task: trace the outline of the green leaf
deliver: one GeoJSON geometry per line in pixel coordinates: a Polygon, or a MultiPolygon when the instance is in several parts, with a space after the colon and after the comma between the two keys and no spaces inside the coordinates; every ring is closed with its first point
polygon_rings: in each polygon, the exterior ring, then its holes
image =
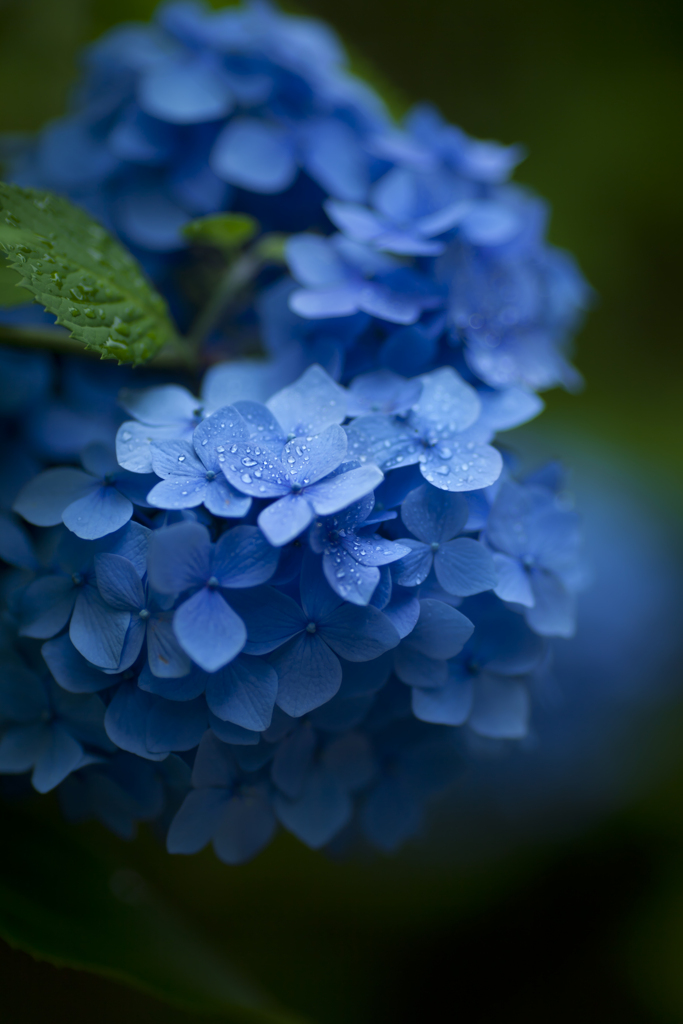
{"type": "MultiPolygon", "coordinates": [[[[278,1008],[256,985],[241,976],[217,949],[160,896],[140,874],[129,867],[115,844],[101,843],[100,829],[78,828],[46,817],[42,806],[39,817],[27,807],[0,806],[2,825],[0,832],[0,936],[11,945],[57,965],[92,971],[127,983],[187,1009],[246,1024],[301,1024],[301,1019],[278,1008]]],[[[231,927],[240,929],[235,920],[231,927]]]]}
{"type": "Polygon", "coordinates": [[[241,247],[253,238],[259,229],[259,224],[255,219],[245,214],[233,213],[220,213],[196,219],[187,224],[183,229],[183,234],[192,243],[210,246],[224,250],[230,251],[241,247]]]}
{"type": "Polygon", "coordinates": [[[61,197],[0,182],[0,246],[8,255],[10,263],[38,302],[57,317],[57,322],[70,330],[72,336],[87,348],[97,350],[103,358],[112,358],[122,362],[138,364],[151,358],[168,342],[178,342],[164,301],[148,282],[134,258],[86,213],[61,197]]]}
{"type": "Polygon", "coordinates": [[[31,301],[31,297],[25,289],[17,286],[22,284],[22,278],[12,268],[6,260],[0,257],[0,307],[5,308],[27,303],[31,301]]]}

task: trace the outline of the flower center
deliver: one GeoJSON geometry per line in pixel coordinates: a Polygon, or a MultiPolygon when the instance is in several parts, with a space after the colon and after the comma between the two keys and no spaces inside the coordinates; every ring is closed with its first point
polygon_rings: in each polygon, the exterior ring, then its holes
{"type": "Polygon", "coordinates": [[[142,621],[149,619],[150,613],[147,608],[143,608],[138,612],[139,617],[142,621]]]}
{"type": "Polygon", "coordinates": [[[216,476],[216,474],[213,470],[208,470],[205,475],[206,480],[210,482],[214,480],[216,476]]]}
{"type": "Polygon", "coordinates": [[[211,576],[207,581],[206,585],[209,589],[213,590],[219,587],[219,582],[216,576],[211,576]]]}
{"type": "Polygon", "coordinates": [[[316,623],[312,622],[309,622],[306,627],[306,631],[310,634],[315,634],[317,629],[316,623]]]}
{"type": "Polygon", "coordinates": [[[430,545],[431,551],[434,552],[438,551],[440,546],[438,542],[432,542],[430,545]]]}

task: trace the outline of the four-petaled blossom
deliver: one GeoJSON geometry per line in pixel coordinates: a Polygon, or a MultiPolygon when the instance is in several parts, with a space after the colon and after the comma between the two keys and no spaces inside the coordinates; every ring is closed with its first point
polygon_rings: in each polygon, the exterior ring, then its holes
{"type": "Polygon", "coordinates": [[[239,526],[224,533],[215,545],[211,543],[208,529],[198,523],[186,522],[155,531],[150,538],[148,570],[151,586],[161,594],[180,595],[191,589],[193,593],[177,607],[173,619],[173,629],[182,649],[206,672],[215,672],[234,659],[244,647],[247,635],[244,624],[220,593],[221,589],[252,587],[265,583],[274,573],[278,559],[278,553],[255,527],[239,526]]]}

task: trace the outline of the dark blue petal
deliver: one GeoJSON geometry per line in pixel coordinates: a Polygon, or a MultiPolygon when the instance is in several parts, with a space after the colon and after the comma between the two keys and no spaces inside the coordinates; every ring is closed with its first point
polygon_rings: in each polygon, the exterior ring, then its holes
{"type": "Polygon", "coordinates": [[[155,699],[152,695],[143,692],[134,683],[122,683],[105,713],[105,726],[108,737],[121,749],[153,761],[163,760],[167,753],[154,753],[148,750],[146,745],[147,717],[155,699]]]}
{"type": "Polygon", "coordinates": [[[231,601],[247,628],[248,637],[244,651],[249,654],[265,654],[274,650],[305,628],[309,620],[300,607],[292,598],[270,587],[265,587],[248,592],[231,594],[231,601]]]}
{"type": "Polygon", "coordinates": [[[266,794],[254,787],[229,800],[213,838],[213,847],[218,858],[226,864],[242,864],[252,859],[271,841],[276,828],[276,821],[266,794]]]}
{"type": "Polygon", "coordinates": [[[216,830],[229,799],[229,793],[224,789],[205,788],[190,791],[171,823],[166,842],[167,849],[170,853],[185,854],[195,853],[202,849],[211,839],[216,830]]]}
{"type": "MultiPolygon", "coordinates": [[[[147,623],[147,648],[150,672],[158,679],[169,680],[185,676],[190,672],[191,662],[189,658],[180,647],[174,633],[172,622],[172,612],[165,612],[152,614],[147,623]]],[[[152,689],[150,692],[163,692],[152,689]]]]}
{"type": "Polygon", "coordinates": [[[205,699],[201,697],[191,701],[181,702],[167,700],[157,697],[151,707],[146,719],[146,727],[145,744],[148,750],[155,753],[190,750],[199,744],[207,728],[208,716],[205,699]]]}
{"type": "Polygon", "coordinates": [[[237,776],[237,765],[234,757],[229,747],[221,741],[209,730],[204,736],[199,746],[195,760],[192,775],[192,784],[197,787],[211,787],[231,789],[237,776]]]}
{"type": "Polygon", "coordinates": [[[385,615],[393,624],[401,638],[408,636],[414,628],[420,614],[420,603],[414,593],[408,592],[402,594],[395,590],[390,602],[383,610],[385,615]]]}
{"type": "Polygon", "coordinates": [[[460,538],[441,545],[435,556],[434,562],[435,574],[440,584],[448,593],[464,597],[479,593],[493,588],[497,582],[497,574],[490,552],[480,543],[470,538],[460,538]]]}
{"type": "Polygon", "coordinates": [[[249,730],[259,732],[269,728],[278,687],[277,673],[269,664],[259,659],[247,656],[241,656],[232,663],[209,677],[206,686],[206,701],[214,715],[249,730]]]}
{"type": "Polygon", "coordinates": [[[527,733],[530,708],[529,694],[525,686],[516,681],[483,674],[476,683],[472,710],[468,722],[470,728],[479,735],[497,739],[522,739],[527,733]]]}
{"type": "Polygon", "coordinates": [[[38,792],[45,793],[51,790],[61,783],[73,770],[80,766],[83,755],[83,750],[80,744],[58,723],[54,723],[49,730],[49,737],[40,752],[36,760],[31,779],[33,786],[38,792]]]}
{"type": "Polygon", "coordinates": [[[464,723],[468,718],[472,704],[472,696],[473,692],[471,680],[449,680],[443,687],[431,689],[412,688],[412,706],[413,712],[418,719],[431,723],[458,726],[464,723]]]}
{"type": "Polygon", "coordinates": [[[368,838],[374,845],[387,852],[393,851],[418,830],[421,824],[422,810],[417,794],[399,778],[386,777],[374,788],[363,807],[362,818],[363,829],[368,838]]]}
{"type": "Polygon", "coordinates": [[[149,581],[153,589],[163,594],[176,594],[195,586],[203,585],[211,576],[211,548],[208,530],[199,523],[184,522],[156,531],[150,536],[148,563],[149,581]]]}
{"type": "Polygon", "coordinates": [[[474,626],[470,620],[451,606],[437,600],[425,599],[420,602],[420,617],[413,631],[404,642],[416,651],[435,659],[447,659],[457,655],[474,631],[474,626]]]}
{"type": "Polygon", "coordinates": [[[308,722],[304,722],[289,735],[282,740],[277,747],[271,769],[271,778],[275,785],[290,799],[296,799],[300,794],[312,764],[317,742],[315,731],[308,722]]]}
{"type": "Polygon", "coordinates": [[[395,627],[385,615],[372,606],[360,607],[349,604],[344,604],[318,624],[318,633],[331,648],[341,657],[353,662],[370,661],[398,645],[401,639],[395,627]]]}
{"type": "Polygon", "coordinates": [[[58,576],[47,576],[34,581],[22,594],[20,602],[20,635],[41,639],[46,639],[60,632],[69,621],[79,590],[70,578],[58,576]]]}
{"type": "Polygon", "coordinates": [[[369,603],[380,579],[380,571],[376,567],[360,565],[343,547],[339,546],[332,552],[326,552],[323,556],[322,564],[325,576],[331,588],[343,599],[359,605],[365,605],[369,603]]]}
{"type": "Polygon", "coordinates": [[[468,519],[469,507],[466,500],[462,495],[440,490],[431,486],[424,484],[407,495],[401,507],[401,518],[412,534],[425,544],[440,543],[450,540],[462,531],[468,519]]]}
{"type": "Polygon", "coordinates": [[[207,675],[191,665],[191,662],[187,658],[187,673],[181,677],[163,678],[153,674],[148,665],[144,666],[138,679],[138,685],[142,690],[169,700],[185,702],[194,699],[204,692],[206,683],[207,675]]]}
{"type": "Polygon", "coordinates": [[[245,729],[230,722],[225,722],[218,718],[210,712],[209,717],[210,728],[218,738],[227,744],[232,744],[250,746],[257,745],[261,738],[260,733],[245,729]]]}
{"type": "Polygon", "coordinates": [[[92,664],[104,669],[117,670],[119,665],[127,630],[130,622],[130,613],[126,611],[116,611],[106,604],[95,587],[85,586],[78,595],[71,620],[69,634],[74,647],[92,664]]]}
{"type": "Polygon", "coordinates": [[[402,558],[396,568],[396,582],[400,585],[406,587],[413,587],[422,583],[428,576],[433,563],[434,555],[430,545],[409,539],[404,539],[404,544],[412,549],[410,553],[402,558]]]}
{"type": "Polygon", "coordinates": [[[69,504],[62,514],[63,523],[80,538],[88,540],[95,540],[117,531],[129,521],[133,512],[133,504],[113,486],[106,485],[90,491],[87,495],[69,504]]]}
{"type": "Polygon", "coordinates": [[[7,774],[21,774],[29,770],[40,756],[45,747],[50,741],[50,729],[45,723],[37,723],[28,725],[14,726],[5,730],[0,741],[0,773],[7,774]]]}
{"type": "Polygon", "coordinates": [[[313,849],[317,849],[329,842],[350,820],[353,809],[353,805],[346,790],[342,788],[332,774],[323,768],[315,768],[308,777],[302,793],[298,800],[292,801],[276,794],[272,800],[279,819],[286,828],[313,849]]]}
{"type": "Polygon", "coordinates": [[[140,578],[134,565],[128,560],[117,554],[103,553],[95,556],[95,568],[98,587],[100,594],[107,604],[116,610],[137,611],[145,606],[145,595],[140,578]]]}
{"type": "Polygon", "coordinates": [[[111,686],[114,681],[113,677],[91,665],[74,647],[68,634],[42,644],[41,652],[55,680],[66,690],[73,693],[94,693],[111,686]]]}
{"type": "Polygon", "coordinates": [[[360,733],[350,733],[335,740],[324,750],[321,761],[327,770],[345,790],[352,791],[362,788],[368,784],[372,778],[375,771],[375,766],[371,744],[368,738],[360,733]]]}
{"type": "Polygon", "coordinates": [[[410,686],[434,689],[446,685],[448,678],[448,662],[444,660],[436,660],[408,645],[402,645],[395,651],[394,671],[400,680],[410,686]]]}
{"type": "Polygon", "coordinates": [[[340,663],[336,656],[319,636],[305,632],[294,638],[271,655],[270,660],[277,673],[279,681],[277,703],[285,712],[293,717],[299,717],[323,704],[333,696],[340,687],[342,674],[340,663]]]}
{"type": "Polygon", "coordinates": [[[101,485],[89,474],[77,469],[69,468],[56,468],[47,470],[35,477],[21,489],[14,503],[13,509],[30,523],[40,526],[52,526],[60,523],[65,509],[74,502],[82,498],[101,485]]]}

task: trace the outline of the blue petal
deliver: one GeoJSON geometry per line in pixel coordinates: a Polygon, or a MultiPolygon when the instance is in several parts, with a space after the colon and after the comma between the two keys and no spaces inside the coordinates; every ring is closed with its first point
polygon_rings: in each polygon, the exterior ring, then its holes
{"type": "Polygon", "coordinates": [[[434,555],[430,547],[420,541],[413,541],[409,539],[404,539],[404,543],[412,549],[410,554],[403,557],[396,568],[396,582],[405,587],[413,587],[422,583],[428,576],[433,563],[434,555]]]}
{"type": "Polygon", "coordinates": [[[111,686],[114,680],[111,675],[106,674],[89,663],[74,647],[68,634],[42,644],[41,652],[55,680],[66,690],[73,693],[94,693],[111,686]]]}
{"type": "Polygon", "coordinates": [[[331,287],[316,289],[298,289],[292,292],[288,300],[290,309],[299,316],[306,319],[320,319],[346,317],[356,313],[360,308],[360,303],[364,290],[363,283],[359,281],[351,281],[331,287]]]}
{"type": "Polygon", "coordinates": [[[154,426],[127,420],[118,430],[116,437],[116,452],[119,465],[129,471],[141,474],[148,474],[152,472],[152,445],[163,444],[183,436],[185,429],[176,424],[154,426]]]}
{"type": "Polygon", "coordinates": [[[45,685],[36,675],[21,664],[17,664],[10,660],[0,677],[0,718],[20,722],[31,722],[42,718],[49,706],[45,685]]]}
{"type": "Polygon", "coordinates": [[[258,516],[258,524],[269,543],[275,547],[281,547],[298,537],[314,519],[314,511],[306,498],[302,495],[289,494],[265,508],[258,516]]]}
{"type": "Polygon", "coordinates": [[[39,757],[45,747],[50,741],[50,728],[42,722],[35,724],[14,726],[5,730],[0,741],[0,773],[7,774],[20,774],[28,771],[39,757]]]}
{"type": "Polygon", "coordinates": [[[544,410],[544,402],[536,393],[515,387],[501,391],[481,392],[480,397],[482,405],[481,421],[487,424],[493,432],[497,432],[511,429],[532,420],[544,410]]]}
{"type": "Polygon", "coordinates": [[[40,639],[46,639],[60,632],[69,621],[79,590],[70,578],[57,576],[46,576],[31,583],[21,596],[20,609],[20,635],[40,639]]]}
{"type": "Polygon", "coordinates": [[[149,542],[148,568],[150,583],[153,589],[163,594],[176,594],[194,586],[203,585],[211,576],[211,546],[208,530],[199,523],[184,522],[153,532],[149,542]]]}
{"type": "Polygon", "coordinates": [[[265,793],[255,787],[250,789],[242,795],[235,795],[227,805],[213,839],[213,847],[218,858],[226,864],[242,864],[252,859],[269,843],[274,834],[276,826],[275,818],[265,793]]]}
{"type": "Polygon", "coordinates": [[[70,638],[77,650],[92,664],[104,669],[118,670],[127,630],[130,623],[130,613],[126,611],[116,611],[106,604],[95,587],[87,586],[80,591],[75,604],[69,631],[70,638]]]}
{"type": "Polygon", "coordinates": [[[221,474],[208,484],[204,498],[204,505],[213,515],[223,518],[243,518],[249,511],[252,504],[252,499],[243,495],[233,488],[221,474]]]}
{"type": "Polygon", "coordinates": [[[413,712],[418,719],[431,723],[455,726],[459,726],[467,720],[472,704],[472,684],[470,680],[451,680],[442,687],[434,689],[423,689],[415,687],[412,691],[412,706],[413,712]]]}
{"type": "Polygon", "coordinates": [[[390,602],[383,610],[385,615],[394,625],[401,638],[408,636],[414,628],[420,614],[420,602],[413,593],[398,594],[394,593],[390,602]]]}
{"type": "Polygon", "coordinates": [[[371,315],[390,322],[406,325],[416,323],[422,312],[422,305],[419,300],[408,294],[391,290],[387,287],[375,282],[367,282],[359,297],[359,308],[371,315]]]}
{"type": "Polygon", "coordinates": [[[198,746],[206,730],[208,715],[205,701],[203,697],[184,702],[170,701],[156,696],[146,719],[145,744],[148,750],[155,753],[190,750],[198,746]]]}
{"type": "Polygon", "coordinates": [[[237,776],[237,765],[234,757],[229,747],[222,742],[209,730],[204,736],[199,746],[193,767],[192,778],[192,784],[197,787],[211,787],[231,789],[237,776]]]}
{"type": "MultiPolygon", "coordinates": [[[[318,235],[303,233],[291,237],[286,241],[285,254],[289,269],[296,281],[308,288],[325,289],[344,284],[348,276],[348,272],[342,260],[329,240],[318,235]]],[[[280,420],[277,409],[272,409],[276,416],[280,420]]]]}
{"type": "Polygon", "coordinates": [[[189,659],[183,654],[187,664],[186,675],[179,677],[163,678],[153,674],[148,665],[144,666],[138,679],[138,686],[144,691],[169,700],[184,702],[193,699],[204,693],[207,675],[192,665],[189,659]]]}
{"type": "Polygon", "coordinates": [[[447,659],[457,655],[474,631],[474,626],[470,620],[451,606],[437,600],[425,599],[420,602],[420,617],[412,633],[404,642],[414,650],[435,659],[447,659]]]}
{"type": "Polygon", "coordinates": [[[533,606],[534,598],[528,573],[519,561],[499,552],[493,552],[492,556],[498,579],[497,584],[494,589],[495,594],[503,600],[529,607],[533,606]]]}
{"type": "Polygon", "coordinates": [[[312,771],[307,780],[300,798],[296,801],[292,802],[276,794],[272,800],[279,819],[286,828],[313,849],[318,849],[330,841],[350,820],[353,809],[353,804],[347,793],[339,784],[332,774],[323,768],[317,768],[312,771]]]}
{"type": "Polygon", "coordinates": [[[306,137],[304,153],[304,164],[309,175],[322,187],[325,192],[342,200],[364,201],[370,183],[368,161],[359,137],[349,126],[340,120],[329,118],[312,122],[306,137]]]}
{"type": "Polygon", "coordinates": [[[260,732],[267,728],[270,724],[278,688],[277,675],[273,668],[264,661],[247,656],[241,656],[232,663],[210,677],[206,685],[206,701],[214,715],[249,730],[260,732]]]}
{"type": "Polygon", "coordinates": [[[160,120],[180,125],[193,124],[219,120],[225,117],[233,108],[233,98],[225,78],[216,70],[206,63],[197,60],[183,64],[178,62],[162,63],[148,71],[141,79],[138,86],[138,102],[146,113],[160,120]]]}
{"type": "Polygon", "coordinates": [[[340,695],[348,697],[374,694],[385,685],[391,674],[393,663],[393,656],[388,653],[371,662],[353,663],[342,660],[343,680],[340,695]]]}
{"type": "Polygon", "coordinates": [[[323,704],[333,696],[340,687],[342,674],[339,660],[320,637],[314,634],[303,633],[291,640],[272,654],[270,660],[278,675],[279,683],[277,703],[285,712],[293,717],[299,717],[323,704]]]}
{"type": "Polygon", "coordinates": [[[313,365],[307,369],[297,381],[274,394],[267,402],[267,408],[273,413],[285,434],[299,436],[317,435],[333,424],[340,424],[346,416],[346,393],[319,365],[313,365]]]}
{"type": "Polygon", "coordinates": [[[225,743],[248,746],[258,745],[261,738],[260,733],[245,729],[230,722],[223,721],[209,711],[209,720],[210,728],[217,737],[225,743]]]}
{"type": "Polygon", "coordinates": [[[83,755],[83,748],[60,724],[54,723],[49,730],[49,738],[43,747],[35,763],[31,780],[34,787],[38,792],[45,793],[51,790],[61,783],[73,770],[80,766],[83,755]]]}
{"type": "Polygon", "coordinates": [[[231,601],[247,628],[248,638],[244,650],[250,654],[265,654],[274,650],[306,627],[308,618],[297,603],[290,597],[271,587],[264,587],[253,591],[231,595],[231,601]]]}
{"type": "Polygon", "coordinates": [[[465,498],[461,495],[445,491],[424,484],[407,495],[401,507],[401,517],[403,522],[414,535],[425,544],[440,543],[450,540],[462,531],[468,519],[469,507],[465,498]]]}
{"type": "Polygon", "coordinates": [[[259,530],[253,526],[237,526],[223,534],[215,546],[212,570],[222,587],[231,588],[245,588],[257,586],[269,580],[276,569],[279,557],[279,551],[270,545],[259,530]]]}
{"type": "Polygon", "coordinates": [[[190,854],[198,852],[209,842],[216,831],[229,799],[229,793],[226,789],[204,788],[191,791],[186,797],[171,823],[167,837],[166,844],[169,853],[190,854]]]}
{"type": "Polygon", "coordinates": [[[349,442],[348,452],[350,457],[375,461],[385,471],[411,465],[419,461],[421,448],[416,442],[414,432],[402,422],[393,417],[378,415],[359,417],[346,429],[349,442]]]}
{"type": "Polygon", "coordinates": [[[228,405],[218,409],[200,423],[194,431],[193,444],[195,452],[206,468],[218,473],[226,462],[226,454],[236,441],[246,441],[249,436],[248,427],[235,407],[228,405]]]}
{"type": "Polygon", "coordinates": [[[34,554],[30,537],[23,526],[8,515],[0,512],[0,559],[15,567],[35,570],[39,568],[39,564],[34,554]]]}
{"type": "Polygon", "coordinates": [[[107,475],[116,473],[119,467],[114,452],[109,445],[98,442],[94,442],[87,445],[83,450],[80,457],[84,469],[95,477],[101,480],[107,475]]]}
{"type": "Polygon", "coordinates": [[[420,828],[422,814],[422,809],[416,793],[401,780],[390,776],[383,779],[372,791],[363,807],[362,816],[363,831],[374,845],[387,852],[393,851],[420,828]]]}
{"type": "Polygon", "coordinates": [[[344,460],[347,449],[347,439],[345,431],[337,424],[331,424],[316,436],[296,437],[285,445],[282,455],[282,462],[286,469],[288,478],[301,486],[314,484],[333,472],[344,460]]]}
{"type": "Polygon", "coordinates": [[[465,382],[453,368],[445,366],[422,377],[423,390],[415,411],[417,417],[428,421],[438,427],[447,424],[451,432],[461,432],[476,421],[481,411],[481,402],[475,389],[465,382]]]}
{"type": "MultiPolygon", "coordinates": [[[[407,380],[388,369],[381,369],[376,371],[358,376],[350,384],[348,399],[348,416],[355,416],[377,413],[388,415],[394,414],[405,415],[419,399],[423,384],[418,380],[407,380]]],[[[414,330],[412,327],[404,330],[414,330]]]]}
{"type": "Polygon", "coordinates": [[[427,655],[406,644],[399,647],[395,653],[394,669],[397,676],[401,681],[412,687],[435,689],[446,685],[448,678],[448,661],[431,658],[427,655]]]}
{"type": "Polygon", "coordinates": [[[464,597],[479,593],[493,588],[497,582],[497,574],[490,552],[480,543],[470,538],[460,538],[441,545],[435,556],[434,565],[436,577],[441,585],[448,593],[464,597]]]}
{"type": "Polygon", "coordinates": [[[534,606],[525,610],[526,621],[533,630],[543,636],[559,636],[567,638],[573,636],[575,629],[575,600],[573,595],[569,593],[559,578],[550,573],[534,569],[531,575],[531,584],[534,597],[534,606]]]}
{"type": "Polygon", "coordinates": [[[143,389],[123,389],[119,395],[119,402],[126,412],[141,423],[156,426],[175,426],[180,427],[194,425],[194,419],[200,403],[186,388],[172,383],[143,389]]]}
{"type": "Polygon", "coordinates": [[[288,433],[302,434],[307,432],[301,429],[291,430],[284,430],[269,408],[259,402],[250,400],[238,400],[233,404],[247,425],[252,440],[271,447],[276,451],[283,447],[286,442],[288,433]]]}
{"type": "Polygon", "coordinates": [[[380,579],[380,571],[376,567],[360,565],[343,547],[339,546],[332,552],[326,552],[323,556],[323,569],[327,580],[331,588],[344,600],[360,605],[367,605],[370,601],[380,579]]]}
{"type": "Polygon", "coordinates": [[[180,231],[189,220],[187,212],[169,198],[162,189],[161,183],[156,185],[140,186],[134,191],[124,192],[115,202],[116,221],[119,231],[130,242],[142,248],[161,253],[174,251],[185,248],[186,243],[180,231]]]}
{"type": "Polygon", "coordinates": [[[248,635],[244,624],[218,592],[207,588],[203,588],[176,609],[173,622],[174,631],[181,646],[194,662],[207,672],[215,672],[234,659],[244,646],[248,635]]]}
{"type": "Polygon", "coordinates": [[[282,740],[277,747],[271,769],[271,778],[275,785],[290,799],[295,799],[300,795],[312,764],[317,744],[316,734],[309,722],[304,722],[289,735],[282,740]]]}
{"type": "Polygon", "coordinates": [[[428,450],[420,460],[420,469],[427,482],[442,490],[457,492],[477,490],[491,485],[499,478],[503,467],[502,456],[498,450],[489,445],[469,441],[465,433],[448,438],[447,443],[428,450]]]}
{"type": "Polygon", "coordinates": [[[218,176],[229,183],[254,192],[268,194],[282,192],[292,184],[297,173],[291,137],[287,131],[274,123],[243,117],[233,119],[217,138],[210,156],[210,166],[218,176]]]}
{"type": "Polygon", "coordinates": [[[169,478],[182,478],[193,479],[194,477],[206,479],[206,472],[203,462],[198,458],[190,441],[184,438],[176,438],[163,442],[152,442],[151,447],[152,468],[155,474],[165,480],[169,478]]]}
{"type": "Polygon", "coordinates": [[[322,570],[321,560],[308,551],[304,556],[301,568],[300,581],[300,592],[305,621],[312,620],[317,622],[331,614],[341,605],[342,601],[339,595],[333,591],[328,583],[322,570]]]}
{"type": "Polygon", "coordinates": [[[328,478],[307,488],[306,493],[313,507],[318,515],[331,515],[356,502],[375,489],[383,481],[383,475],[380,469],[374,465],[366,465],[328,478]]]}
{"type": "Polygon", "coordinates": [[[326,769],[344,789],[352,791],[362,788],[370,782],[375,771],[375,767],[371,743],[367,737],[359,733],[350,733],[335,740],[324,750],[321,760],[326,769]]]}
{"type": "Polygon", "coordinates": [[[468,722],[470,728],[479,735],[497,739],[521,739],[527,734],[530,709],[529,695],[525,686],[512,680],[504,680],[483,674],[476,683],[473,706],[468,722]]]}
{"type": "Polygon", "coordinates": [[[363,566],[384,566],[396,561],[408,553],[408,549],[402,541],[398,543],[386,540],[381,537],[371,534],[358,536],[346,536],[342,542],[347,551],[363,566]]]}
{"type": "Polygon", "coordinates": [[[35,477],[21,489],[14,503],[13,509],[30,523],[40,526],[53,526],[62,522],[62,514],[69,505],[88,494],[94,489],[100,487],[99,482],[90,475],[80,470],[71,468],[57,468],[47,470],[35,477]]]}
{"type": "Polygon", "coordinates": [[[182,477],[178,475],[163,480],[152,488],[147,497],[149,504],[155,508],[160,508],[170,510],[193,508],[199,505],[205,500],[209,487],[204,471],[199,475],[182,477]]]}
{"type": "Polygon", "coordinates": [[[62,518],[65,525],[80,538],[88,540],[97,539],[117,531],[129,521],[133,512],[133,505],[128,499],[111,485],[105,485],[93,490],[85,496],[70,504],[64,511],[62,518]]]}
{"type": "Polygon", "coordinates": [[[149,760],[158,761],[168,756],[164,753],[160,754],[149,751],[146,745],[146,727],[147,717],[155,699],[152,695],[145,693],[132,683],[122,683],[118,689],[105,714],[105,726],[108,737],[120,748],[149,760]]]}
{"type": "MultiPolygon", "coordinates": [[[[147,622],[147,647],[150,672],[158,679],[168,680],[175,679],[185,676],[190,672],[191,662],[187,655],[181,649],[175,636],[172,623],[172,612],[154,613],[147,622]]],[[[163,696],[163,691],[152,690],[151,692],[160,692],[163,696]]]]}
{"type": "Polygon", "coordinates": [[[340,656],[351,662],[370,661],[398,645],[400,638],[396,628],[384,614],[371,606],[359,607],[345,603],[318,625],[318,633],[331,648],[340,656]]]}
{"type": "Polygon", "coordinates": [[[95,556],[95,569],[98,588],[103,599],[113,608],[118,610],[137,611],[145,606],[145,595],[140,578],[136,569],[130,561],[117,554],[103,553],[95,556]]]}

